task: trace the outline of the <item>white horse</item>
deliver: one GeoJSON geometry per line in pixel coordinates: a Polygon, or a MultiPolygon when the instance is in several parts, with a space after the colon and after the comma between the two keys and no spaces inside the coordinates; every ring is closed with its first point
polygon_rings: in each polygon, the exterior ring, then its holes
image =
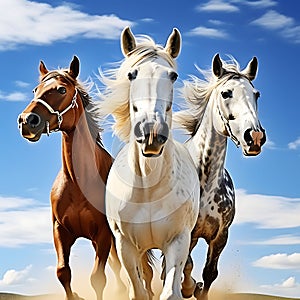
{"type": "Polygon", "coordinates": [[[198,176],[193,162],[186,148],[181,144],[173,140],[170,132],[172,117],[173,85],[177,77],[175,59],[180,52],[181,38],[179,31],[174,28],[164,48],[155,44],[151,38],[143,36],[136,40],[129,28],[125,28],[121,36],[121,46],[125,58],[119,69],[111,70],[109,77],[102,74],[102,82],[107,86],[102,95],[103,102],[101,108],[107,113],[112,114],[115,120],[114,132],[126,143],[117,156],[108,177],[106,196],[106,207],[109,224],[116,239],[117,251],[122,264],[126,270],[130,284],[129,299],[142,300],[152,299],[151,282],[146,282],[146,290],[142,278],[147,276],[142,272],[149,272],[144,262],[148,249],[161,249],[166,261],[166,274],[160,299],[182,299],[181,288],[181,277],[189,252],[191,232],[195,225],[198,215],[200,190],[198,176]]]}
{"type": "Polygon", "coordinates": [[[196,284],[195,280],[191,277],[193,262],[190,255],[184,269],[183,294],[187,299],[194,293],[196,299],[207,300],[209,288],[218,275],[217,265],[219,257],[227,242],[228,236],[228,230],[233,220],[235,211],[235,196],[233,184],[229,174],[224,167],[228,136],[236,145],[241,147],[245,156],[251,156],[258,155],[266,139],[265,131],[262,127],[258,118],[257,103],[260,94],[254,87],[252,82],[257,75],[258,62],[255,57],[250,61],[245,69],[241,71],[238,64],[234,59],[230,62],[223,62],[217,53],[213,60],[212,67],[212,76],[206,72],[202,72],[206,77],[204,81],[192,75],[192,80],[184,82],[183,94],[190,106],[189,110],[177,112],[174,116],[174,121],[181,124],[191,134],[191,138],[186,142],[186,146],[190,153],[196,165],[199,176],[201,189],[201,202],[198,219],[192,234],[192,240],[190,254],[197,243],[199,238],[204,238],[208,245],[207,259],[203,272],[203,278],[204,284],[200,283],[196,284]]]}

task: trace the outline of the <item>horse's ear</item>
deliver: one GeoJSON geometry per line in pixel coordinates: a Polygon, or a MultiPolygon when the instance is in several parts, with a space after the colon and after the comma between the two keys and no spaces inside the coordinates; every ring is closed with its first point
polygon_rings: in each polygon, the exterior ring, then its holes
{"type": "Polygon", "coordinates": [[[121,36],[121,46],[122,52],[124,56],[129,56],[131,51],[133,51],[136,47],[136,41],[134,36],[131,31],[129,27],[128,26],[122,31],[121,36]]]}
{"type": "Polygon", "coordinates": [[[212,66],[213,72],[216,77],[221,78],[225,72],[225,69],[223,67],[222,61],[218,52],[214,57],[212,62],[212,66]]]}
{"type": "Polygon", "coordinates": [[[181,48],[181,35],[178,29],[176,28],[174,28],[167,41],[165,47],[165,51],[170,54],[171,57],[175,58],[179,55],[181,48]]]}
{"type": "Polygon", "coordinates": [[[44,76],[49,72],[45,65],[43,61],[40,61],[39,67],[40,77],[43,77],[44,76]]]}
{"type": "Polygon", "coordinates": [[[249,62],[247,66],[241,73],[248,77],[250,81],[254,80],[257,74],[258,68],[258,61],[256,57],[253,57],[251,61],[249,62]]]}
{"type": "Polygon", "coordinates": [[[70,64],[69,71],[69,73],[75,80],[79,74],[79,68],[80,64],[79,60],[77,56],[74,56],[70,64]]]}

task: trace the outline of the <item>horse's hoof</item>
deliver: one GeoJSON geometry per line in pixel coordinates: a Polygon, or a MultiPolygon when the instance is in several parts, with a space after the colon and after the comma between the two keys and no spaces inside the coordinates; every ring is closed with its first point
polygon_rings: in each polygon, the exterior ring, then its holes
{"type": "Polygon", "coordinates": [[[203,288],[203,284],[202,282],[198,282],[197,281],[196,286],[194,290],[194,297],[197,299],[201,299],[200,296],[201,296],[201,292],[203,288]]]}
{"type": "Polygon", "coordinates": [[[192,297],[194,293],[196,286],[196,282],[193,278],[193,284],[189,287],[185,287],[181,289],[183,290],[181,290],[183,298],[186,298],[187,299],[192,297]]]}
{"type": "Polygon", "coordinates": [[[73,295],[71,296],[73,296],[72,300],[86,300],[83,298],[79,297],[77,293],[73,293],[73,295]]]}

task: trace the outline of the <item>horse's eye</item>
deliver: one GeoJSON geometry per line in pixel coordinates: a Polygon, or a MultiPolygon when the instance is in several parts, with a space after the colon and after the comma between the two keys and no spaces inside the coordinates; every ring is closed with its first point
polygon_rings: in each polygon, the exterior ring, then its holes
{"type": "Polygon", "coordinates": [[[136,70],[133,71],[128,73],[128,79],[131,81],[135,79],[136,79],[138,71],[136,70]]]}
{"type": "Polygon", "coordinates": [[[61,86],[62,87],[58,87],[57,90],[60,94],[65,94],[66,92],[66,88],[61,86]]]}
{"type": "Polygon", "coordinates": [[[167,112],[170,111],[172,106],[170,105],[172,104],[169,104],[166,109],[167,112]]]}
{"type": "Polygon", "coordinates": [[[169,76],[171,81],[174,82],[177,80],[178,76],[179,75],[175,72],[173,71],[171,72],[170,72],[169,76]]]}
{"type": "Polygon", "coordinates": [[[228,91],[222,91],[221,94],[224,99],[232,98],[232,91],[230,90],[226,90],[228,91]]]}

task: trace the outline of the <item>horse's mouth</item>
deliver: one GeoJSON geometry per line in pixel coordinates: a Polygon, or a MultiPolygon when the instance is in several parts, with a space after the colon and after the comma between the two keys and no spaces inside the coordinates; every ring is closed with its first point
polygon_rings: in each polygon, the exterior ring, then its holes
{"type": "Polygon", "coordinates": [[[41,135],[37,135],[32,138],[29,138],[25,137],[28,141],[32,142],[36,142],[40,140],[41,135]]]}
{"type": "Polygon", "coordinates": [[[164,147],[163,145],[157,145],[153,144],[149,145],[147,144],[143,144],[142,148],[142,152],[143,156],[148,157],[158,157],[162,154],[164,147]]]}
{"type": "Polygon", "coordinates": [[[27,126],[23,124],[20,124],[19,127],[20,132],[21,136],[31,142],[36,142],[40,139],[43,132],[43,129],[38,130],[33,132],[33,131],[28,130],[27,126]]]}
{"type": "Polygon", "coordinates": [[[251,148],[248,150],[244,150],[243,152],[245,156],[256,156],[261,153],[261,148],[251,149],[251,148]]]}

